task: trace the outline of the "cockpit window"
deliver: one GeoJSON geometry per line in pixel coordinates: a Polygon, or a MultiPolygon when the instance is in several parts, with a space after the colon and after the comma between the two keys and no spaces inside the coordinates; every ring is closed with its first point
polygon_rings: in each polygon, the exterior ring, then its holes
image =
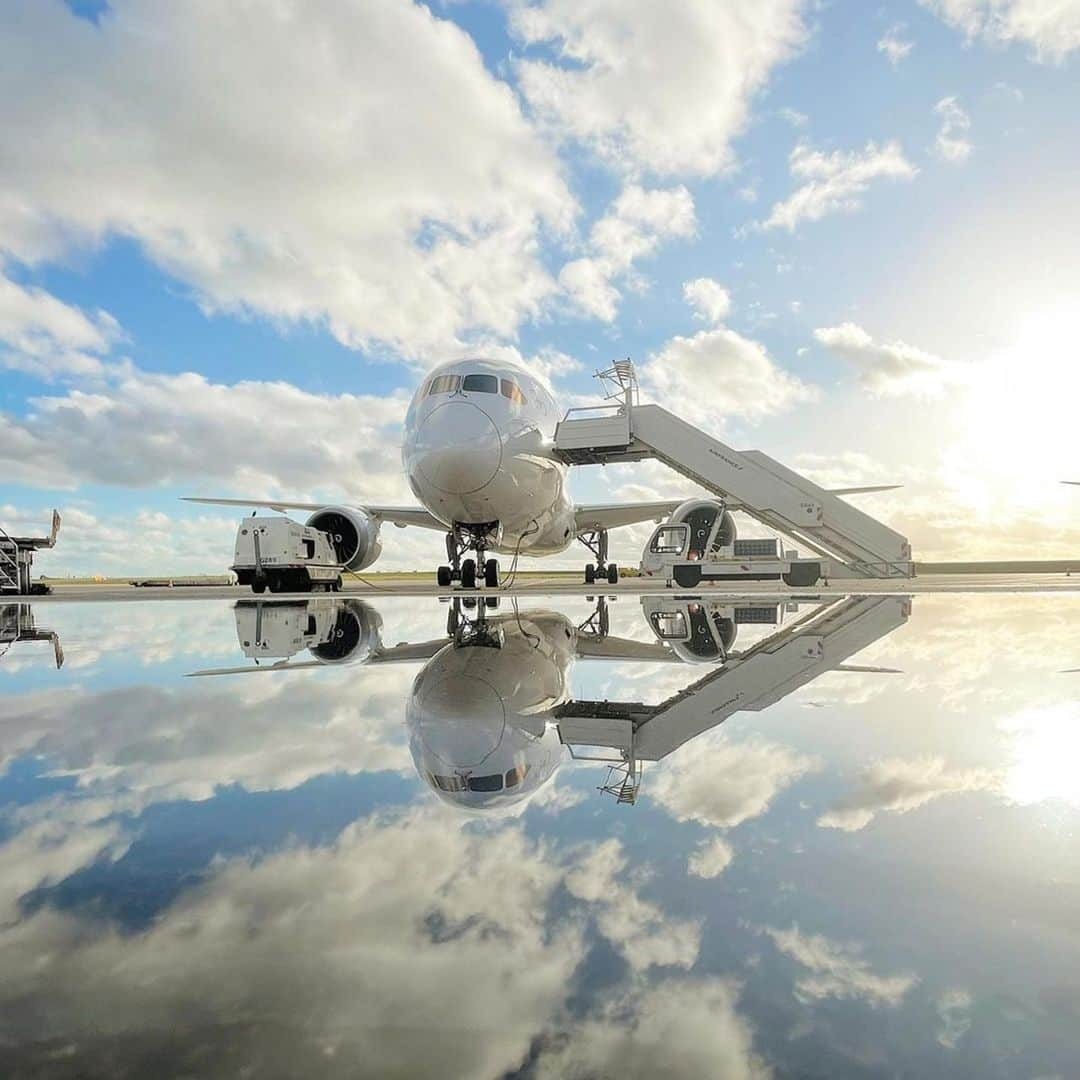
{"type": "Polygon", "coordinates": [[[464,780],[460,777],[455,775],[449,776],[443,776],[431,774],[431,779],[438,788],[444,791],[453,792],[458,792],[466,790],[466,786],[464,780]]]}
{"type": "Polygon", "coordinates": [[[452,393],[459,389],[461,382],[461,377],[458,375],[443,375],[433,378],[428,386],[425,396],[446,393],[452,393]]]}
{"type": "Polygon", "coordinates": [[[500,383],[502,396],[506,397],[513,403],[517,405],[522,406],[526,404],[526,400],[525,396],[519,387],[512,380],[506,379],[502,379],[500,383]]]}
{"type": "Polygon", "coordinates": [[[473,374],[463,377],[462,389],[467,392],[499,393],[499,381],[496,376],[487,374],[473,374]]]}
{"type": "Polygon", "coordinates": [[[505,785],[507,789],[518,785],[524,780],[529,771],[529,765],[518,765],[506,772],[505,777],[505,785]]]}
{"type": "Polygon", "coordinates": [[[503,786],[503,778],[501,774],[494,774],[490,775],[473,777],[468,777],[468,790],[475,792],[494,792],[502,790],[503,786]]]}

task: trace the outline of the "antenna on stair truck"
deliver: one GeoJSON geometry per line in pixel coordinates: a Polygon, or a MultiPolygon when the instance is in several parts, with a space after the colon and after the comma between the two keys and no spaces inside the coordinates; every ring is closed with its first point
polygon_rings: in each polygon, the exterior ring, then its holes
{"type": "Polygon", "coordinates": [[[631,359],[616,361],[611,368],[595,372],[594,377],[599,379],[605,391],[604,395],[606,400],[622,400],[628,409],[639,402],[639,387],[635,369],[631,359]]]}

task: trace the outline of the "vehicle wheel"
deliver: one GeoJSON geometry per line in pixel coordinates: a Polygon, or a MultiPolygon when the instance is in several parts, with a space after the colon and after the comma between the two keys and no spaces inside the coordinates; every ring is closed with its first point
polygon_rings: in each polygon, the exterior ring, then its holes
{"type": "Polygon", "coordinates": [[[607,577],[608,583],[613,585],[617,583],[619,579],[619,573],[617,565],[612,563],[607,566],[607,577]]]}
{"type": "Polygon", "coordinates": [[[274,576],[268,580],[268,585],[270,593],[279,593],[283,591],[283,586],[284,584],[281,578],[274,576]]]}
{"type": "Polygon", "coordinates": [[[472,559],[467,559],[462,562],[461,569],[461,584],[464,589],[474,589],[476,586],[476,562],[472,559]]]}
{"type": "Polygon", "coordinates": [[[343,578],[339,575],[332,584],[332,591],[336,593],[337,592],[341,591],[343,584],[343,578]]]}
{"type": "Polygon", "coordinates": [[[592,564],[587,564],[585,568],[585,584],[591,584],[595,583],[596,577],[596,567],[592,564]]]}
{"type": "Polygon", "coordinates": [[[497,560],[493,558],[487,560],[484,565],[484,583],[486,587],[498,587],[499,583],[499,569],[497,560]]]}
{"type": "Polygon", "coordinates": [[[474,596],[467,596],[462,598],[462,604],[465,609],[475,609],[477,606],[477,598],[474,596]]]}
{"type": "Polygon", "coordinates": [[[265,592],[267,585],[266,581],[264,580],[251,581],[251,588],[254,594],[262,594],[265,592]]]}
{"type": "Polygon", "coordinates": [[[450,586],[452,579],[452,574],[450,566],[438,566],[437,573],[437,582],[440,587],[444,588],[450,586]]]}

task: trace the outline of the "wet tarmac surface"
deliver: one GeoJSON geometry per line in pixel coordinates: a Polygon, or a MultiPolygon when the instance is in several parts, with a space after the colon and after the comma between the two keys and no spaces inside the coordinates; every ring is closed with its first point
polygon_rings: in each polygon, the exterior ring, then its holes
{"type": "Polygon", "coordinates": [[[1007,578],[964,593],[772,595],[759,585],[739,594],[642,594],[630,580],[600,595],[583,587],[453,600],[385,593],[262,598],[216,589],[121,592],[138,603],[103,602],[113,587],[66,588],[40,603],[0,605],[0,1076],[55,1076],[856,1077],[1074,1077],[1080,1066],[1080,581],[1062,576],[1039,594],[1007,578]]]}

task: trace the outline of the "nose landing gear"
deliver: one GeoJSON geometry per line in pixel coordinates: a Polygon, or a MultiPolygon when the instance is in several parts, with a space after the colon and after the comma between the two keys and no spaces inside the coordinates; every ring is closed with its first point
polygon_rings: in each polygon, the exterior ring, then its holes
{"type": "Polygon", "coordinates": [[[606,528],[584,532],[577,537],[597,559],[596,564],[586,564],[584,580],[586,584],[593,584],[598,580],[604,580],[613,585],[617,583],[619,578],[619,572],[616,563],[607,563],[608,547],[608,536],[606,528]]]}
{"type": "Polygon", "coordinates": [[[446,588],[456,581],[460,582],[463,589],[476,589],[479,579],[486,588],[497,588],[499,584],[499,564],[495,558],[485,558],[488,538],[497,530],[497,525],[485,525],[466,528],[459,528],[447,534],[446,547],[449,564],[437,568],[437,581],[440,588],[446,588]],[[476,558],[461,558],[468,551],[476,552],[476,558]]]}

